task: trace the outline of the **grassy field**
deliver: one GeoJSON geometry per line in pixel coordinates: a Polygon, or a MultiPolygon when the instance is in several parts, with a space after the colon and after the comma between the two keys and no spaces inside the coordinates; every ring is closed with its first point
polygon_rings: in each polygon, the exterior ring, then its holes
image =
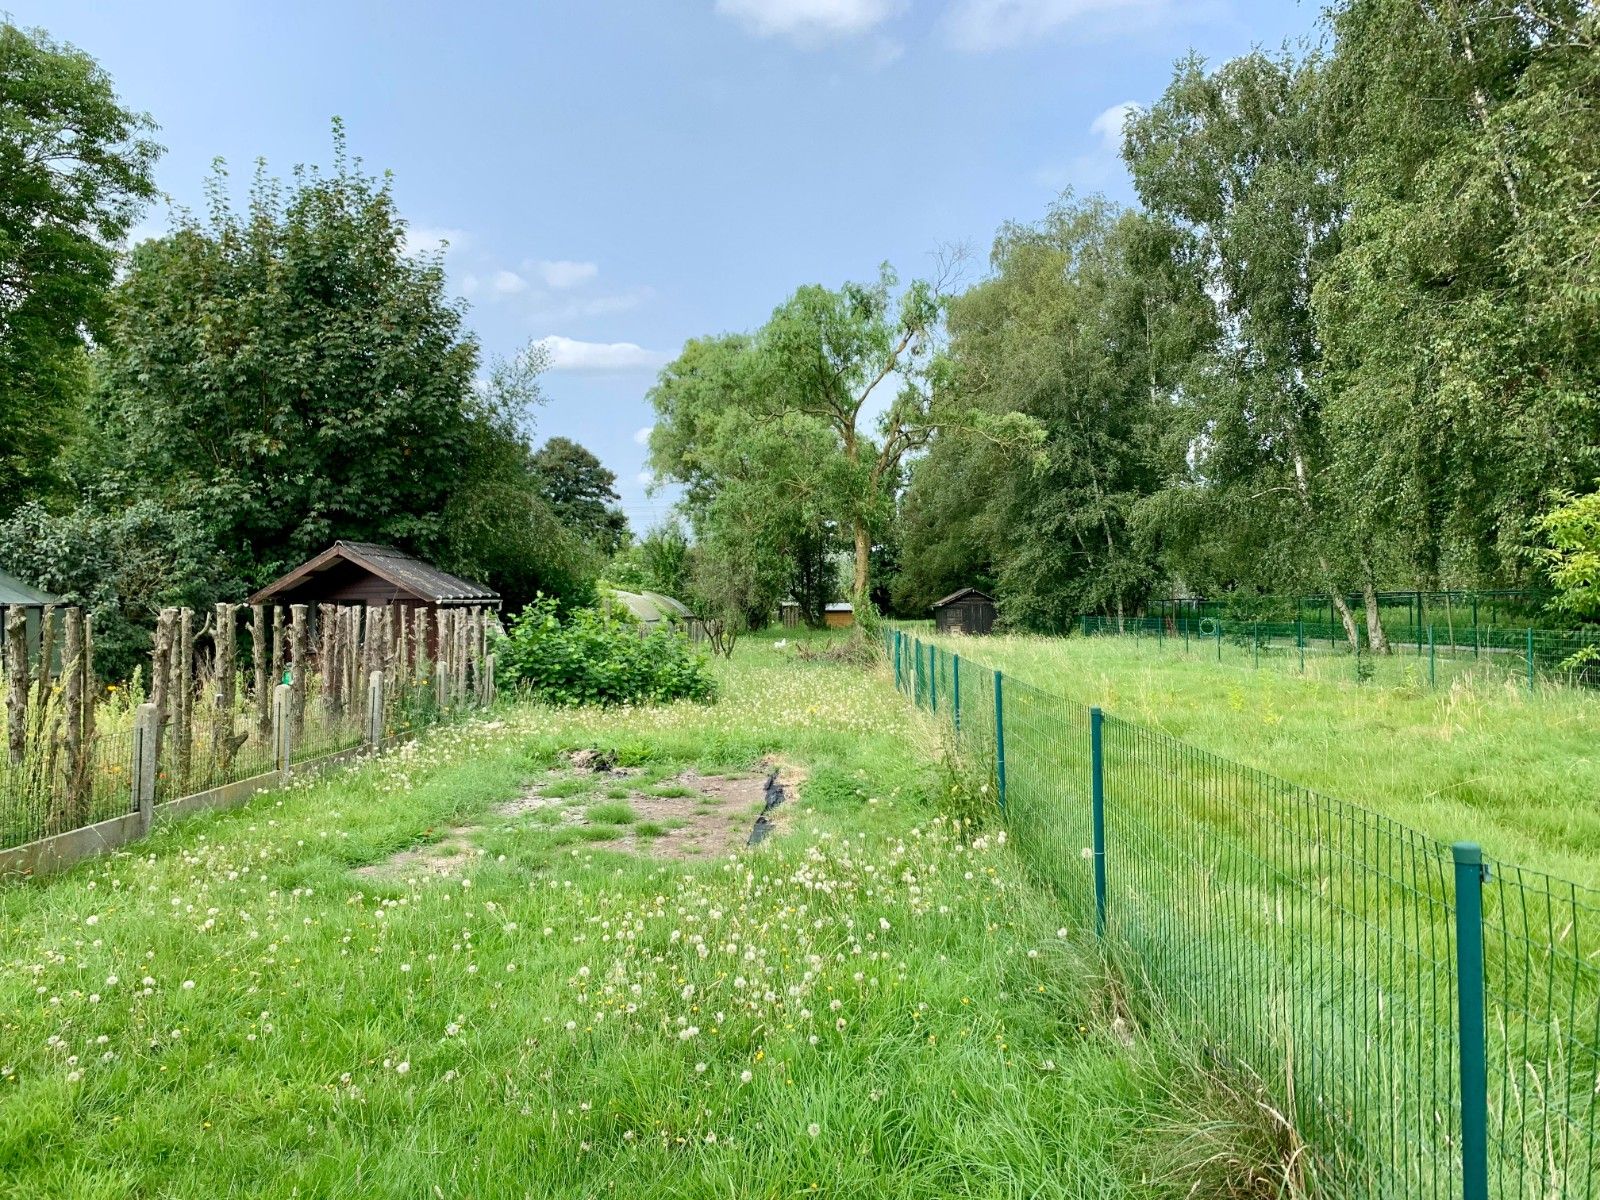
{"type": "Polygon", "coordinates": [[[1421,680],[1391,685],[1296,673],[1235,660],[1218,663],[1206,654],[1127,638],[1044,638],[1009,636],[944,642],[969,661],[998,667],[1014,677],[1324,793],[1374,809],[1444,841],[1477,840],[1489,855],[1600,887],[1600,695],[1546,684],[1530,695],[1517,680],[1460,679],[1434,692],[1421,680]]]}
{"type": "Polygon", "coordinates": [[[1019,866],[1000,832],[963,828],[951,814],[973,807],[959,782],[936,767],[937,736],[890,692],[881,672],[811,661],[752,638],[723,674],[719,704],[605,712],[512,708],[435,731],[360,770],[258,798],[247,808],[171,826],[135,849],[47,881],[0,888],[0,1196],[432,1196],[1118,1196],[1279,1195],[1269,1167],[1284,1150],[1256,1103],[1201,1075],[1165,1035],[1130,1024],[1098,965],[1019,866]],[[754,850],[741,849],[766,759],[800,795],[774,811],[778,831],[754,850]],[[620,773],[564,767],[562,753],[587,747],[615,753],[620,773]]]}

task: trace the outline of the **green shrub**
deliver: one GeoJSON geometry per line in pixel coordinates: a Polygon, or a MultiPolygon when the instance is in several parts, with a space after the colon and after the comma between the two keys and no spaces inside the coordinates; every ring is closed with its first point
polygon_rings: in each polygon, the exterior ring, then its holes
{"type": "Polygon", "coordinates": [[[542,596],[513,619],[507,638],[498,649],[497,669],[503,687],[557,705],[658,703],[681,699],[709,702],[715,698],[715,684],[704,658],[692,652],[682,634],[664,628],[641,638],[636,626],[618,617],[589,609],[571,610],[560,618],[554,601],[542,596]]]}

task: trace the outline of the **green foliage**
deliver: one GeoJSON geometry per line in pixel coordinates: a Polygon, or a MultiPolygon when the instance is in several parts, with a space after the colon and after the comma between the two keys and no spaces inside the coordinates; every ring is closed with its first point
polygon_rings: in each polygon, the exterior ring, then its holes
{"type": "Polygon", "coordinates": [[[1549,547],[1542,552],[1548,577],[1555,590],[1552,608],[1584,621],[1600,619],[1600,493],[1592,492],[1586,495],[1558,494],[1556,506],[1537,521],[1537,527],[1549,541],[1549,547]]]}
{"type": "Polygon", "coordinates": [[[680,699],[708,702],[715,698],[716,686],[703,658],[693,653],[680,633],[663,628],[641,638],[634,624],[592,609],[578,609],[559,616],[554,601],[541,597],[513,618],[506,641],[500,647],[497,669],[502,687],[556,705],[660,703],[680,699]]]}
{"type": "Polygon", "coordinates": [[[203,607],[218,595],[240,595],[243,582],[221,574],[208,532],[186,513],[143,499],[102,510],[86,507],[55,515],[36,502],[23,504],[0,523],[0,539],[8,569],[72,604],[83,606],[94,617],[95,665],[103,679],[125,681],[148,656],[151,630],[160,608],[167,606],[203,607]]]}
{"type": "Polygon", "coordinates": [[[1008,619],[1022,626],[1063,629],[1079,611],[1127,611],[1141,604],[1162,577],[1153,549],[1133,529],[1137,503],[1183,469],[1183,443],[1169,434],[1177,391],[1206,323],[1198,288],[1161,262],[1171,234],[1147,218],[1095,200],[1084,203],[1060,202],[1038,225],[1006,225],[992,251],[993,275],[951,303],[951,383],[973,408],[966,422],[942,430],[926,457],[914,465],[903,506],[903,572],[896,599],[920,616],[934,599],[965,585],[999,589],[1008,619]],[[1041,432],[1030,454],[991,436],[980,419],[1024,418],[1041,432]]]}
{"type": "Polygon", "coordinates": [[[654,591],[677,599],[687,594],[688,578],[689,543],[686,534],[674,518],[654,527],[638,542],[617,553],[605,569],[605,581],[624,590],[639,591],[654,591]]]}
{"type": "Polygon", "coordinates": [[[531,465],[540,482],[541,493],[558,520],[606,556],[615,553],[627,537],[627,518],[617,504],[619,497],[615,489],[616,475],[602,465],[593,452],[565,437],[552,437],[532,456],[531,465]]]}
{"type": "Polygon", "coordinates": [[[151,172],[160,149],[149,137],[154,123],[122,106],[106,73],[88,55],[37,30],[24,30],[0,19],[0,512],[56,489],[56,452],[78,425],[87,390],[84,332],[102,333],[120,243],[156,191],[151,172]]]}

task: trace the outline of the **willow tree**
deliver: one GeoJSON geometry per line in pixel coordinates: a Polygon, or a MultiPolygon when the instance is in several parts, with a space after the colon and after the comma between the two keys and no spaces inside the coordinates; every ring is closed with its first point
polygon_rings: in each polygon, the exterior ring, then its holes
{"type": "Polygon", "coordinates": [[[1208,71],[1197,57],[1179,63],[1173,81],[1154,107],[1130,121],[1124,150],[1146,210],[1178,231],[1186,262],[1213,303],[1219,335],[1211,351],[1209,369],[1196,373],[1186,399],[1195,408],[1193,461],[1200,493],[1216,502],[1216,520],[1236,521],[1247,511],[1307,560],[1308,574],[1330,594],[1352,645],[1359,641],[1357,622],[1342,596],[1352,575],[1366,593],[1369,638],[1376,649],[1385,645],[1375,594],[1379,566],[1368,543],[1351,536],[1328,478],[1330,454],[1323,428],[1323,397],[1316,388],[1323,354],[1312,310],[1312,290],[1338,250],[1344,197],[1326,145],[1323,62],[1255,53],[1208,71]]]}

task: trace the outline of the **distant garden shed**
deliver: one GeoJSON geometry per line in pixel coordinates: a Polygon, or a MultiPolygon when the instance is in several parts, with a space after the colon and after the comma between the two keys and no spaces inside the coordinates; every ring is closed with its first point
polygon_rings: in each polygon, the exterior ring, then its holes
{"type": "Polygon", "coordinates": [[[630,617],[648,631],[672,624],[688,625],[694,619],[691,610],[682,602],[660,593],[648,592],[635,593],[616,589],[605,590],[606,607],[614,612],[620,609],[622,615],[630,617]]]}
{"type": "Polygon", "coordinates": [[[0,569],[0,650],[5,646],[5,612],[12,607],[22,607],[26,626],[26,640],[30,653],[36,652],[39,642],[42,618],[45,607],[62,603],[59,598],[22,582],[0,569]]]}
{"type": "Polygon", "coordinates": [[[484,608],[498,611],[502,600],[497,592],[453,575],[398,549],[375,544],[342,540],[249,597],[250,604],[277,604],[398,605],[408,608],[484,608]]]}
{"type": "Polygon", "coordinates": [[[975,588],[968,587],[947,596],[934,603],[932,607],[937,630],[941,633],[983,635],[992,632],[997,614],[997,606],[993,598],[975,588]]]}

